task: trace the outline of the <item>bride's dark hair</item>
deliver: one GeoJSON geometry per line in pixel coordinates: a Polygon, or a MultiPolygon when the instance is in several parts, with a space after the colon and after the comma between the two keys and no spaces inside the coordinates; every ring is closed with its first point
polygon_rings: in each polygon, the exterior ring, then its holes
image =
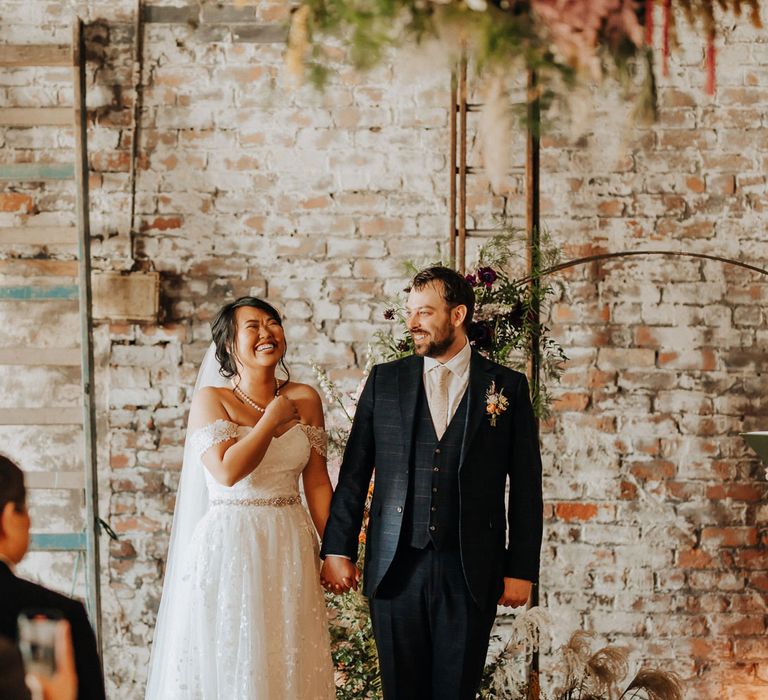
{"type": "MultiPolygon", "coordinates": [[[[235,315],[236,309],[243,307],[252,307],[263,311],[283,326],[282,319],[279,313],[272,305],[258,298],[250,296],[244,296],[224,305],[218,312],[211,324],[212,337],[216,347],[215,355],[220,365],[220,373],[223,377],[230,378],[238,374],[235,359],[235,338],[237,331],[237,325],[235,315]]],[[[278,366],[286,373],[285,385],[290,381],[290,373],[283,356],[278,366]]]]}

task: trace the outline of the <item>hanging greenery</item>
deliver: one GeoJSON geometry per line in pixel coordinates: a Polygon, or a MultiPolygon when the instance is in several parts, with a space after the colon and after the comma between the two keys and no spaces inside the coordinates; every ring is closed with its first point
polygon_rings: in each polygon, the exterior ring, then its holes
{"type": "Polygon", "coordinates": [[[676,16],[682,15],[706,45],[707,94],[715,90],[715,40],[720,32],[719,19],[727,12],[739,17],[745,14],[755,27],[761,27],[759,0],[303,0],[293,16],[288,52],[289,69],[298,74],[308,68],[313,79],[322,83],[327,70],[328,58],[321,43],[326,36],[339,36],[348,48],[352,63],[362,70],[379,64],[387,48],[436,38],[451,56],[459,50],[469,56],[480,71],[489,70],[508,75],[521,68],[536,70],[544,95],[580,80],[591,83],[612,75],[626,86],[634,72],[644,71],[643,86],[637,95],[643,116],[652,116],[655,87],[654,64],[657,47],[661,58],[662,74],[667,75],[670,49],[676,47],[676,16]],[[656,5],[661,16],[661,30],[657,44],[654,19],[656,5]]]}

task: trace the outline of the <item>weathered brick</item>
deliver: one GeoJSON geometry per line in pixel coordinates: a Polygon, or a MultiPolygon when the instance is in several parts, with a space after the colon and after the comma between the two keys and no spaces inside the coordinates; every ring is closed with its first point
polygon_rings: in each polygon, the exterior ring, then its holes
{"type": "Polygon", "coordinates": [[[30,195],[14,192],[0,192],[0,212],[8,212],[31,213],[33,208],[33,200],[30,195]]]}
{"type": "MultiPolygon", "coordinates": [[[[120,0],[103,0],[104,30],[89,27],[97,57],[89,66],[91,216],[97,269],[160,269],[164,327],[106,324],[96,328],[101,441],[107,514],[126,532],[104,563],[106,665],[110,697],[140,698],[174,503],[186,411],[199,362],[210,340],[209,322],[221,302],[255,289],[286,310],[293,376],[310,380],[309,359],[323,363],[346,389],[354,390],[371,334],[391,327],[379,317],[385,296],[402,294],[402,261],[447,259],[447,68],[425,73],[409,63],[407,81],[397,58],[366,75],[347,68],[337,47],[331,47],[335,69],[325,93],[282,89],[283,45],[290,6],[278,2],[144,5],[144,61],[135,200],[131,202],[130,159],[133,135],[133,6],[120,0]]],[[[542,428],[547,526],[540,593],[563,629],[583,625],[637,646],[644,660],[684,673],[687,693],[702,700],[756,700],[765,689],[764,594],[768,584],[762,468],[737,435],[767,420],[765,358],[768,287],[756,273],[710,261],[655,256],[618,259],[569,268],[556,278],[566,289],[545,318],[571,357],[560,386],[552,384],[555,411],[542,428]]],[[[718,41],[718,96],[703,97],[703,43],[681,21],[672,77],[659,80],[660,124],[640,129],[620,125],[609,105],[597,96],[593,132],[574,139],[556,123],[547,127],[542,154],[542,225],[564,258],[646,248],[721,254],[767,267],[764,227],[768,141],[764,117],[767,60],[761,33],[738,20],[718,41]]],[[[72,184],[0,188],[0,226],[74,224],[72,184]]],[[[76,312],[57,303],[47,312],[31,308],[5,327],[4,346],[67,347],[60,339],[79,334],[76,312]]],[[[467,178],[470,224],[492,227],[503,210],[511,226],[525,228],[524,179],[515,173],[495,196],[482,174],[467,178]]],[[[72,98],[69,70],[42,70],[0,75],[0,93],[6,106],[65,105],[72,98]],[[52,89],[33,90],[47,78],[52,89]]],[[[0,41],[67,41],[58,0],[43,4],[5,2],[0,41]]],[[[6,130],[1,138],[8,162],[70,158],[73,136],[57,137],[51,129],[6,130]]],[[[52,460],[78,469],[78,438],[51,432],[44,441],[52,460]]],[[[45,465],[28,431],[4,437],[12,453],[27,456],[36,469],[45,465]]],[[[3,258],[60,256],[56,249],[3,247],[3,258]]],[[[481,164],[475,122],[470,121],[470,162],[481,164]]],[[[80,506],[60,497],[51,507],[62,516],[80,506]]],[[[524,148],[524,130],[516,129],[510,144],[515,153],[524,148]]],[[[75,400],[77,391],[55,380],[59,397],[75,400]]],[[[484,241],[468,237],[468,265],[484,241]]],[[[3,313],[18,313],[12,302],[2,302],[3,313]]]]}
{"type": "Polygon", "coordinates": [[[754,546],[758,543],[758,533],[756,528],[750,527],[730,527],[728,528],[704,528],[701,535],[703,546],[714,545],[725,547],[754,546]]]}
{"type": "Polygon", "coordinates": [[[655,364],[655,353],[653,350],[636,348],[600,348],[597,363],[599,368],[604,370],[617,369],[625,369],[641,367],[653,367],[655,364]]]}
{"type": "Polygon", "coordinates": [[[256,25],[248,23],[249,24],[235,25],[232,28],[232,37],[234,42],[244,42],[262,44],[282,44],[286,41],[288,32],[287,27],[283,24],[270,24],[256,25]]]}
{"type": "Polygon", "coordinates": [[[199,11],[199,6],[195,5],[178,6],[176,7],[170,6],[144,5],[142,8],[142,21],[149,23],[192,23],[198,20],[199,11]]]}

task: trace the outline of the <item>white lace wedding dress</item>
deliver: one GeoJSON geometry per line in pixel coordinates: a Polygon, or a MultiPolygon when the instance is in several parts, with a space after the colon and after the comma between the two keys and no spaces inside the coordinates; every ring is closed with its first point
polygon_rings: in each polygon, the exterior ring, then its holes
{"type": "MultiPolygon", "coordinates": [[[[298,424],[282,435],[273,439],[260,465],[247,477],[231,487],[221,485],[205,470],[210,507],[197,525],[180,563],[181,585],[185,587],[185,610],[177,612],[169,651],[156,697],[166,700],[331,700],[335,695],[325,603],[320,583],[317,538],[311,520],[300,499],[297,482],[313,448],[324,455],[326,436],[320,429],[298,424]]],[[[211,446],[234,437],[242,437],[251,429],[220,419],[188,437],[192,455],[204,470],[199,458],[211,446]]]]}

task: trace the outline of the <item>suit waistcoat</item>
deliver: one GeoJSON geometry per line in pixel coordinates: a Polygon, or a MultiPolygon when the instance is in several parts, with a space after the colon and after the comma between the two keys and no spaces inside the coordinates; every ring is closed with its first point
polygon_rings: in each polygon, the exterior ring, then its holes
{"type": "Polygon", "coordinates": [[[459,519],[460,515],[458,475],[468,399],[468,390],[464,395],[451,421],[441,439],[437,439],[425,391],[422,383],[418,397],[410,463],[408,496],[401,540],[413,547],[424,548],[431,543],[437,549],[459,549],[459,519]]]}

